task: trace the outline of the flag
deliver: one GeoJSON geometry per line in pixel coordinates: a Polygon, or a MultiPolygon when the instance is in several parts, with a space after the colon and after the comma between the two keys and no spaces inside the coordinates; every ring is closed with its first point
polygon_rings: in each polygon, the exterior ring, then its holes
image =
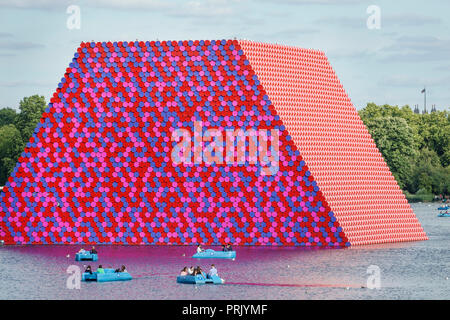
{"type": "Polygon", "coordinates": [[[426,91],[425,87],[421,92],[422,93],[424,93],[426,91]]]}

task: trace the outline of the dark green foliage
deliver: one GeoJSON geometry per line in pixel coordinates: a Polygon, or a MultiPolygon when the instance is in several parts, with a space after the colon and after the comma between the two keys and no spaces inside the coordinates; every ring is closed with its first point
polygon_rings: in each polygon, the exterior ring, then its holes
{"type": "Polygon", "coordinates": [[[21,133],[24,143],[27,143],[31,137],[47,105],[44,96],[34,95],[30,97],[26,97],[21,101],[19,106],[20,112],[17,116],[15,124],[17,128],[21,133]]]}
{"type": "Polygon", "coordinates": [[[450,181],[450,121],[448,111],[440,111],[427,114],[416,114],[407,106],[402,107],[386,105],[379,106],[370,102],[365,108],[360,110],[359,113],[400,186],[405,192],[420,195],[431,194],[448,195],[450,191],[449,187],[450,181]]]}
{"type": "Polygon", "coordinates": [[[11,173],[20,155],[24,149],[24,144],[20,133],[17,129],[13,124],[11,124],[0,127],[0,184],[4,185],[7,179],[11,173]]]}
{"type": "Polygon", "coordinates": [[[0,182],[3,186],[5,184],[11,174],[13,169],[16,164],[16,161],[12,159],[8,158],[3,158],[1,159],[0,160],[0,182]]]}
{"type": "Polygon", "coordinates": [[[403,118],[387,116],[385,117],[379,117],[368,119],[364,122],[367,127],[384,158],[398,182],[400,187],[404,188],[406,182],[411,174],[412,166],[416,152],[416,143],[414,139],[414,134],[411,128],[403,118]]]}
{"type": "Polygon", "coordinates": [[[3,108],[5,109],[0,109],[0,127],[10,124],[15,124],[16,118],[17,118],[17,114],[15,110],[11,108],[3,108]]]}
{"type": "Polygon", "coordinates": [[[30,139],[47,105],[43,96],[35,95],[30,97],[25,97],[20,103],[20,113],[16,113],[14,109],[8,108],[0,109],[0,185],[4,185],[15,166],[17,161],[24,149],[26,144],[30,139]]]}

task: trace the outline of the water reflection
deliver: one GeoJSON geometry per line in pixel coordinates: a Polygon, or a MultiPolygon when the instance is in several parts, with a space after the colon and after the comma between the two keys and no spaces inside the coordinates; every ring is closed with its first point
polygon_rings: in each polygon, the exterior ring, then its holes
{"type": "Polygon", "coordinates": [[[75,253],[83,246],[0,246],[0,299],[449,299],[450,257],[448,247],[450,236],[450,218],[437,218],[435,207],[416,203],[413,208],[429,237],[428,241],[360,246],[341,249],[323,249],[256,247],[237,247],[237,257],[236,261],[195,259],[191,258],[196,248],[191,246],[96,246],[100,257],[98,262],[74,262],[75,253]],[[73,264],[83,267],[89,264],[95,268],[99,265],[116,268],[124,264],[135,279],[129,282],[103,283],[82,283],[80,290],[70,290],[66,288],[67,267],[73,264]],[[184,266],[200,266],[207,271],[212,262],[216,265],[220,276],[226,280],[226,285],[206,285],[200,286],[177,284],[175,280],[176,276],[184,266]],[[379,266],[381,273],[381,290],[365,288],[368,276],[367,269],[370,265],[379,266]]]}

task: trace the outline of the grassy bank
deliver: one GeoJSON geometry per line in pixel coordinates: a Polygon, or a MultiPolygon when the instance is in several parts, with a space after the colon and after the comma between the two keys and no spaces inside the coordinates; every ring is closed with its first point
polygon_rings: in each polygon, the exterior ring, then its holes
{"type": "Polygon", "coordinates": [[[431,202],[435,200],[435,195],[433,194],[428,193],[424,193],[410,194],[409,192],[405,191],[404,192],[405,196],[409,202],[431,202]]]}

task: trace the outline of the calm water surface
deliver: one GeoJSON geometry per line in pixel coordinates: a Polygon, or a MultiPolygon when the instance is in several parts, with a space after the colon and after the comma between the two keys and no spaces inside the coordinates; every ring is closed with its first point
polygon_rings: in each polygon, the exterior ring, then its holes
{"type": "Polygon", "coordinates": [[[81,246],[0,246],[0,299],[437,299],[450,299],[450,218],[437,218],[437,204],[412,204],[413,208],[428,236],[428,241],[354,247],[347,249],[321,249],[238,247],[236,261],[218,260],[203,260],[190,258],[196,247],[120,246],[98,246],[99,262],[74,262],[74,254],[81,246]],[[134,278],[131,282],[81,283],[81,289],[68,289],[66,283],[68,276],[67,267],[74,264],[80,266],[91,264],[96,268],[98,263],[116,268],[124,263],[134,278]],[[182,267],[199,265],[208,270],[211,261],[216,264],[220,276],[226,280],[226,285],[200,285],[176,284],[176,276],[182,267]],[[371,265],[379,266],[381,273],[381,289],[360,288],[367,285],[367,268],[371,265]]]}

